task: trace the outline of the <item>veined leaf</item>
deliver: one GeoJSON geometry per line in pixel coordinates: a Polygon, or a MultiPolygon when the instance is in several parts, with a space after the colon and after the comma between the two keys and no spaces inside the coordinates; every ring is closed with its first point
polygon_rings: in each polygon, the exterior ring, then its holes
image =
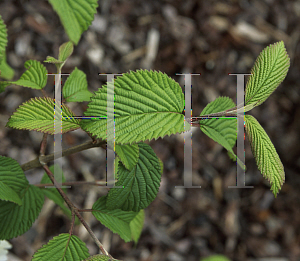
{"type": "Polygon", "coordinates": [[[67,234],[66,232],[55,237],[51,240],[34,254],[32,261],[45,261],[43,260],[54,261],[60,260],[67,261],[80,261],[89,257],[89,253],[88,249],[85,244],[81,239],[74,235],[67,234]]]}
{"type": "Polygon", "coordinates": [[[26,188],[29,184],[21,167],[17,161],[13,159],[8,157],[0,156],[0,181],[7,185],[20,196],[21,196],[20,192],[25,188],[26,188]]]}
{"type": "Polygon", "coordinates": [[[139,149],[139,155],[138,162],[131,171],[125,168],[123,164],[119,164],[118,173],[118,182],[114,185],[124,187],[122,188],[111,188],[107,196],[106,205],[108,209],[121,209],[125,211],[133,211],[137,212],[141,209],[146,208],[156,197],[159,189],[161,178],[161,167],[157,157],[152,148],[147,143],[138,143],[139,149]]]}
{"type": "MultiPolygon", "coordinates": [[[[221,118],[212,118],[204,120],[199,121],[200,125],[200,129],[208,136],[221,145],[233,154],[232,149],[236,142],[237,134],[236,132],[237,128],[237,118],[219,117],[221,118]]],[[[235,103],[228,97],[220,97],[215,100],[207,105],[201,113],[200,116],[206,115],[223,111],[230,109],[235,107],[235,103]]]]}
{"type": "Polygon", "coordinates": [[[144,225],[145,213],[143,209],[141,209],[137,215],[135,217],[130,223],[131,234],[132,236],[133,241],[137,244],[138,241],[142,232],[143,226],[144,225]]]}
{"type": "Polygon", "coordinates": [[[85,73],[76,67],[74,70],[67,79],[63,87],[63,97],[65,98],[67,102],[77,102],[90,101],[90,99],[93,94],[92,92],[88,91],[88,85],[85,73]]]}
{"type": "Polygon", "coordinates": [[[1,14],[0,16],[0,65],[1,63],[6,49],[7,43],[7,29],[5,24],[3,20],[2,19],[1,14]]]}
{"type": "Polygon", "coordinates": [[[245,105],[254,104],[257,106],[263,103],[279,85],[285,78],[289,68],[290,64],[290,60],[285,48],[283,41],[281,41],[267,47],[261,52],[256,61],[251,71],[252,74],[249,79],[246,86],[245,95],[245,105]]]}
{"type": "MultiPolygon", "coordinates": [[[[54,135],[54,99],[48,98],[34,98],[22,104],[14,113],[10,118],[5,127],[12,127],[10,128],[33,130],[54,135]]],[[[70,118],[62,118],[62,130],[56,130],[56,133],[65,133],[79,128],[79,120],[71,117],[75,116],[71,110],[66,106],[62,103],[62,116],[70,118]]]]}
{"type": "Polygon", "coordinates": [[[13,203],[12,202],[0,201],[0,210],[1,208],[0,217],[0,239],[10,239],[16,237],[25,233],[32,225],[38,216],[40,212],[44,202],[44,198],[39,188],[32,185],[29,185],[19,193],[21,194],[22,205],[20,206],[13,203]]]}
{"type": "Polygon", "coordinates": [[[47,80],[47,71],[44,65],[43,65],[38,61],[33,60],[29,60],[25,62],[24,67],[29,70],[24,72],[21,76],[19,80],[12,82],[9,83],[14,84],[21,86],[28,87],[34,89],[42,89],[46,86],[47,80]]]}
{"type": "Polygon", "coordinates": [[[70,40],[74,42],[77,45],[80,39],[81,35],[91,24],[94,19],[94,15],[98,6],[98,0],[74,0],[70,1],[66,0],[49,0],[49,1],[53,8],[57,13],[64,27],[64,28],[68,35],[70,40]]]}
{"type": "Polygon", "coordinates": [[[15,203],[19,205],[22,205],[22,202],[20,198],[16,192],[7,185],[1,181],[1,176],[0,179],[0,200],[7,201],[9,201],[15,203]]]}
{"type": "Polygon", "coordinates": [[[248,138],[250,142],[252,152],[255,158],[258,168],[261,172],[264,177],[269,181],[271,185],[271,189],[275,197],[281,188],[285,180],[284,168],[274,146],[266,133],[262,127],[259,123],[254,117],[250,115],[246,115],[245,120],[246,131],[248,138]]]}
{"type": "Polygon", "coordinates": [[[132,170],[135,165],[137,164],[139,155],[139,149],[138,144],[126,145],[120,145],[116,144],[115,147],[115,151],[119,157],[119,158],[124,166],[129,170],[132,170]]]}
{"type": "MultiPolygon", "coordinates": [[[[184,96],[181,88],[179,84],[165,74],[156,71],[138,70],[139,71],[127,73],[122,76],[116,78],[114,82],[114,103],[115,111],[111,107],[112,118],[114,112],[115,122],[115,140],[116,144],[136,143],[140,141],[155,139],[184,131],[184,116],[182,112],[184,108],[184,96]]],[[[107,85],[102,86],[92,97],[84,116],[90,116],[107,117],[107,91],[112,96],[111,88],[107,88],[107,85]]],[[[82,129],[99,138],[103,139],[107,139],[107,135],[113,135],[114,129],[107,130],[107,119],[97,119],[83,119],[81,122],[82,129]]],[[[109,82],[109,87],[113,84],[109,82]]]]}
{"type": "Polygon", "coordinates": [[[65,62],[66,62],[66,60],[70,57],[73,52],[74,47],[72,42],[70,41],[68,42],[67,42],[61,45],[59,49],[59,55],[58,60],[65,62]]]}
{"type": "Polygon", "coordinates": [[[99,221],[113,232],[119,234],[122,239],[126,242],[128,242],[132,240],[132,236],[131,232],[130,223],[136,216],[139,212],[127,211],[123,211],[120,209],[108,210],[106,207],[106,200],[107,196],[103,196],[105,197],[101,197],[94,203],[93,208],[94,211],[92,212],[95,217],[99,221]]]}

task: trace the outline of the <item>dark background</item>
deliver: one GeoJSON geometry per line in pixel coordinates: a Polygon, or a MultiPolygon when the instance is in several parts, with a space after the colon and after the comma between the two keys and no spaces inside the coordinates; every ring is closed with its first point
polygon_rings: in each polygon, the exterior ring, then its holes
{"type": "MultiPolygon", "coordinates": [[[[246,184],[255,189],[227,189],[236,183],[236,166],[224,149],[195,128],[193,135],[193,185],[201,185],[202,189],[175,189],[175,185],[183,185],[183,137],[179,134],[149,142],[164,164],[161,186],[158,196],[146,210],[145,226],[136,248],[133,242],[127,243],[104,227],[89,212],[84,216],[108,251],[116,258],[131,261],[137,260],[146,261],[179,260],[198,261],[202,257],[217,253],[225,255],[233,260],[284,261],[300,261],[300,174],[300,144],[299,140],[300,122],[299,92],[300,52],[300,1],[259,0],[205,1],[188,0],[182,1],[99,1],[99,8],[92,26],[83,35],[73,54],[64,67],[63,73],[70,73],[76,66],[87,74],[89,90],[95,91],[105,83],[105,78],[97,73],[122,73],[142,68],[159,70],[164,72],[184,86],[183,79],[175,73],[202,73],[192,77],[193,116],[198,116],[206,105],[219,96],[228,96],[236,102],[236,77],[227,73],[249,73],[257,56],[268,45],[283,40],[290,58],[291,65],[286,79],[264,103],[248,113],[257,118],[266,131],[275,146],[285,168],[286,181],[276,199],[271,192],[268,181],[264,179],[258,170],[247,140],[245,145],[246,165],[246,184]]],[[[47,1],[30,0],[18,1],[5,0],[0,2],[0,13],[8,28],[7,61],[16,71],[14,79],[18,79],[24,71],[23,63],[31,58],[43,62],[48,54],[57,57],[59,45],[69,40],[57,16],[47,1]]],[[[5,125],[9,117],[20,104],[33,97],[42,96],[40,91],[11,85],[0,96],[0,155],[12,157],[22,164],[38,156],[41,133],[8,129],[5,125]]],[[[59,233],[68,233],[70,221],[52,201],[46,201],[44,208],[30,231],[10,241],[13,245],[12,253],[22,260],[30,260],[34,252],[59,233]]],[[[96,148],[64,158],[64,173],[68,180],[90,180],[103,178],[105,174],[105,150],[96,148]]],[[[98,196],[106,194],[106,190],[89,186],[73,187],[67,194],[80,208],[90,208],[98,196]]],[[[63,136],[63,148],[74,146],[90,139],[84,131],[78,130],[63,136]]],[[[91,254],[97,254],[96,246],[84,229],[77,227],[74,233],[86,242],[91,254]]],[[[44,173],[41,169],[26,171],[27,177],[32,184],[38,183],[44,173]]],[[[82,115],[88,103],[69,103],[70,108],[78,115],[82,115]]],[[[54,79],[49,77],[45,90],[53,97],[54,79]]],[[[47,153],[53,153],[53,137],[49,137],[47,153]]],[[[44,64],[50,73],[55,73],[55,65],[44,64]]],[[[8,260],[19,260],[12,256],[8,260]]]]}

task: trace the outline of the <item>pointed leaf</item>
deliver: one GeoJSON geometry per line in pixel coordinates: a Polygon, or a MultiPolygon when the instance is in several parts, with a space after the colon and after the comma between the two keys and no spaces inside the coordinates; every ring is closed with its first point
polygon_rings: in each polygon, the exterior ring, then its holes
{"type": "Polygon", "coordinates": [[[245,105],[254,104],[257,106],[263,103],[275,90],[284,79],[288,71],[290,64],[290,60],[285,48],[283,41],[280,41],[267,47],[261,52],[256,61],[251,71],[252,74],[249,79],[246,86],[245,95],[245,105]]]}
{"type": "Polygon", "coordinates": [[[52,261],[62,260],[67,261],[80,261],[89,257],[89,252],[85,243],[81,239],[74,235],[70,236],[70,234],[63,233],[55,237],[51,240],[34,254],[32,261],[45,261],[43,260],[52,261]]]}
{"type": "Polygon", "coordinates": [[[5,24],[3,20],[2,19],[1,14],[0,16],[0,65],[1,63],[6,49],[7,43],[7,29],[5,24]]]}
{"type": "MultiPolygon", "coordinates": [[[[0,64],[0,73],[1,71],[0,77],[6,80],[11,80],[13,77],[15,72],[14,71],[11,67],[7,64],[6,57],[5,53],[4,53],[2,61],[0,64]]],[[[10,84],[10,83],[7,82],[6,86],[10,84]]]]}
{"type": "MultiPolygon", "coordinates": [[[[115,79],[114,84],[115,109],[113,112],[113,102],[110,113],[115,116],[115,140],[116,144],[136,143],[140,141],[155,139],[184,131],[184,116],[182,112],[184,108],[184,96],[181,88],[179,84],[165,74],[155,71],[139,70],[139,71],[127,73],[115,79]]],[[[112,95],[111,89],[105,85],[95,93],[88,106],[85,116],[90,116],[107,117],[107,89],[109,89],[109,95],[112,95]]],[[[107,135],[113,135],[114,130],[107,130],[107,119],[83,119],[81,122],[82,129],[99,138],[103,139],[107,139],[107,135]]],[[[113,87],[112,82],[108,85],[113,87]]]]}
{"type": "MultiPolygon", "coordinates": [[[[14,113],[10,118],[6,126],[11,128],[22,129],[33,130],[54,135],[54,99],[48,98],[34,98],[22,104],[14,113]]],[[[62,103],[62,116],[67,118],[62,118],[62,130],[56,130],[57,133],[64,133],[80,128],[79,124],[79,120],[71,117],[76,115],[66,106],[62,103]]]]}
{"type": "Polygon", "coordinates": [[[43,65],[38,61],[33,60],[29,60],[25,62],[24,66],[27,70],[21,76],[19,80],[12,82],[11,83],[11,84],[15,84],[21,86],[28,87],[34,89],[42,89],[46,86],[47,80],[47,71],[44,65],[43,65]]]}
{"type": "Polygon", "coordinates": [[[101,197],[94,203],[93,208],[94,211],[92,212],[96,219],[100,221],[103,225],[110,229],[113,233],[115,233],[119,234],[122,239],[126,242],[128,242],[132,240],[131,230],[130,226],[130,222],[135,218],[138,213],[139,212],[127,211],[123,211],[120,209],[108,210],[106,207],[106,200],[107,196],[103,196],[105,197],[101,197]]]}
{"type": "Polygon", "coordinates": [[[142,232],[143,227],[144,225],[145,213],[143,209],[141,209],[137,215],[135,217],[130,223],[131,234],[132,236],[133,241],[137,244],[138,241],[142,232]]]}
{"type": "Polygon", "coordinates": [[[94,19],[94,15],[98,6],[97,0],[75,0],[71,1],[65,0],[49,0],[49,1],[53,8],[57,13],[64,27],[64,28],[68,35],[70,40],[74,42],[76,46],[80,39],[81,35],[91,24],[94,19]]]}
{"type": "Polygon", "coordinates": [[[129,144],[125,145],[120,145],[116,144],[115,147],[115,151],[119,157],[119,158],[124,166],[129,170],[132,170],[135,165],[137,164],[139,155],[139,149],[138,144],[134,144],[130,145],[129,144]]]}
{"type": "Polygon", "coordinates": [[[20,193],[22,202],[21,206],[15,204],[11,202],[0,201],[0,210],[1,208],[0,217],[0,239],[10,239],[18,236],[23,234],[28,231],[38,216],[40,212],[44,202],[44,197],[40,189],[32,185],[30,185],[23,189],[20,193]]]}
{"type": "Polygon", "coordinates": [[[63,61],[61,62],[66,62],[66,60],[70,57],[73,52],[74,48],[73,44],[70,40],[69,42],[67,42],[61,45],[59,49],[59,55],[58,60],[63,61]]]}
{"type": "Polygon", "coordinates": [[[0,181],[7,185],[12,189],[20,196],[21,196],[20,192],[25,188],[26,188],[29,184],[21,167],[17,161],[13,159],[8,157],[0,156],[0,181]]]}
{"type": "Polygon", "coordinates": [[[93,94],[92,92],[88,91],[88,85],[85,73],[76,67],[74,70],[67,79],[64,85],[63,90],[63,96],[66,100],[68,102],[78,102],[89,101],[93,94]]]}
{"type": "Polygon", "coordinates": [[[157,157],[152,148],[147,143],[139,143],[139,155],[138,162],[130,172],[123,164],[119,164],[118,175],[118,182],[114,185],[124,187],[122,188],[111,188],[108,194],[106,205],[108,209],[121,209],[125,211],[133,211],[137,212],[141,209],[146,208],[156,197],[159,189],[161,178],[161,167],[157,157]]]}
{"type": "MultiPolygon", "coordinates": [[[[22,204],[22,202],[20,198],[16,192],[7,185],[1,181],[0,180],[0,200],[7,201],[9,201],[17,204],[20,205],[22,204]]],[[[0,179],[1,180],[1,176],[0,179]]]]}
{"type": "Polygon", "coordinates": [[[248,138],[250,142],[252,152],[255,158],[258,168],[261,172],[264,177],[270,182],[271,188],[275,197],[281,188],[285,180],[284,168],[274,146],[266,133],[262,127],[254,117],[250,115],[246,115],[245,119],[246,127],[246,131],[248,138]]]}
{"type": "MultiPolygon", "coordinates": [[[[199,121],[200,125],[200,129],[208,136],[221,145],[229,151],[234,154],[232,148],[236,142],[236,136],[237,122],[236,118],[221,117],[219,118],[212,118],[204,120],[199,121]]],[[[227,110],[236,106],[230,98],[226,97],[220,97],[215,100],[207,105],[201,113],[200,116],[223,111],[227,110]]]]}

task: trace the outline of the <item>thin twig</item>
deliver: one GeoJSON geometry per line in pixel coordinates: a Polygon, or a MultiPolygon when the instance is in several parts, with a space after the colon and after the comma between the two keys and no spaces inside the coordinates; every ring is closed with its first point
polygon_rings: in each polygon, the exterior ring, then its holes
{"type": "MultiPolygon", "coordinates": [[[[66,149],[62,151],[62,157],[66,156],[85,150],[96,147],[101,147],[106,144],[106,141],[98,140],[94,143],[92,142],[94,141],[89,141],[85,143],[66,149]]],[[[54,154],[49,154],[51,155],[47,155],[38,157],[35,159],[22,165],[21,164],[21,168],[25,171],[29,170],[33,168],[41,167],[42,166],[41,162],[45,164],[46,164],[49,162],[54,160],[54,154]]]]}

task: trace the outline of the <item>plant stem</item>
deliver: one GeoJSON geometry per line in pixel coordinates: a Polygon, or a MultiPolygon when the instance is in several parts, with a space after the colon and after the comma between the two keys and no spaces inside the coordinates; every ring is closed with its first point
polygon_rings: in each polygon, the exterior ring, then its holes
{"type": "MultiPolygon", "coordinates": [[[[85,185],[90,185],[103,186],[105,187],[107,183],[107,182],[103,180],[99,180],[97,181],[90,182],[84,181],[77,181],[65,182],[61,184],[64,186],[68,186],[85,185]]],[[[47,184],[33,184],[35,185],[33,186],[40,187],[52,186],[54,184],[50,184],[51,183],[47,184]]],[[[116,180],[112,181],[114,182],[111,182],[113,185],[116,180]]],[[[109,188],[108,186],[107,188],[109,188]]]]}
{"type": "MultiPolygon", "coordinates": [[[[89,141],[84,143],[70,148],[66,149],[62,151],[62,157],[70,155],[84,150],[96,147],[100,147],[104,145],[106,145],[106,141],[98,140],[95,141],[97,142],[89,141]]],[[[29,170],[33,168],[40,167],[42,166],[41,162],[46,164],[49,162],[54,160],[54,154],[49,154],[51,155],[46,155],[44,156],[42,155],[33,160],[22,165],[21,166],[22,170],[24,171],[29,170]]]]}
{"type": "Polygon", "coordinates": [[[61,188],[60,186],[55,179],[53,174],[50,170],[46,164],[42,166],[50,179],[58,191],[65,201],[72,212],[73,213],[77,216],[80,221],[87,230],[91,236],[94,240],[97,245],[100,249],[103,254],[108,256],[112,258],[112,256],[105,250],[103,246],[97,238],[89,226],[80,214],[77,208],[70,200],[61,188]]]}

